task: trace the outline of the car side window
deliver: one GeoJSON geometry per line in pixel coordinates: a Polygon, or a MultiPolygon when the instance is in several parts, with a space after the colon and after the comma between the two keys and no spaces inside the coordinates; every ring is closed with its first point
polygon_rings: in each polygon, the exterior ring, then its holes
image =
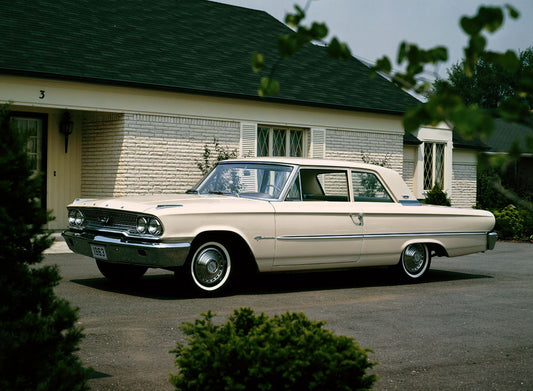
{"type": "Polygon", "coordinates": [[[393,202],[392,198],[377,176],[373,173],[361,171],[362,172],[352,171],[352,183],[354,194],[354,201],[359,202],[393,202]]]}
{"type": "Polygon", "coordinates": [[[304,201],[322,201],[345,202],[349,202],[349,194],[347,172],[343,170],[319,169],[302,169],[300,173],[302,193],[302,197],[304,201]]]}
{"type": "Polygon", "coordinates": [[[298,173],[298,175],[295,179],[287,195],[285,200],[288,201],[300,201],[302,200],[301,195],[301,187],[300,176],[298,173]]]}

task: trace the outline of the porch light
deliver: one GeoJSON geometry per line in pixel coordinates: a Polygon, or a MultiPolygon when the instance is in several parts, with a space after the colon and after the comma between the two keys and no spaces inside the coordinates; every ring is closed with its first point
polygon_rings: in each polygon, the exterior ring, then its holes
{"type": "Polygon", "coordinates": [[[64,135],[65,139],[65,153],[69,152],[68,151],[68,137],[73,131],[73,122],[70,117],[70,113],[66,110],[59,125],[59,129],[60,133],[64,135]]]}

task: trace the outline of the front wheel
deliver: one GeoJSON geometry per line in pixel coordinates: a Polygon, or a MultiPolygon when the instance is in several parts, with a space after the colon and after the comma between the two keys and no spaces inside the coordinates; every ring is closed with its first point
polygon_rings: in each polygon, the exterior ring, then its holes
{"type": "Polygon", "coordinates": [[[108,279],[115,282],[131,282],[139,280],[147,271],[147,267],[125,264],[119,264],[111,263],[99,260],[96,260],[97,266],[101,273],[108,279]]]}
{"type": "Polygon", "coordinates": [[[199,245],[195,250],[188,266],[192,282],[195,288],[201,292],[208,293],[217,293],[227,289],[232,279],[234,273],[232,256],[233,252],[230,246],[224,242],[218,241],[208,241],[199,245]]]}
{"type": "Polygon", "coordinates": [[[427,245],[422,243],[415,243],[407,246],[403,251],[401,256],[399,265],[398,265],[403,276],[409,280],[421,280],[430,267],[431,256],[427,245]]]}

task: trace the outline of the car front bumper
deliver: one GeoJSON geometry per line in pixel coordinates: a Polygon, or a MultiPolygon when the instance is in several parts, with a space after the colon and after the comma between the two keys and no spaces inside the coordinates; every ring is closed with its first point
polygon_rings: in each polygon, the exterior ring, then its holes
{"type": "Polygon", "coordinates": [[[487,234],[487,246],[488,250],[493,250],[495,247],[496,243],[498,239],[498,234],[495,232],[491,232],[487,234]]]}
{"type": "Polygon", "coordinates": [[[113,237],[96,233],[80,232],[68,230],[61,233],[68,246],[73,252],[113,263],[118,263],[138,265],[157,268],[170,268],[183,266],[187,258],[190,248],[190,241],[182,241],[169,243],[157,241],[153,242],[145,241],[135,241],[130,239],[119,237],[113,237]]]}

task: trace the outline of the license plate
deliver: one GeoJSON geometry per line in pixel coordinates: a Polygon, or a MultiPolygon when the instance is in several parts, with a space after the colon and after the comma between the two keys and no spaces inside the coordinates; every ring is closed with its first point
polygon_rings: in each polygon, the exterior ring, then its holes
{"type": "Polygon", "coordinates": [[[107,260],[106,248],[103,246],[102,246],[91,244],[90,246],[94,258],[103,260],[107,260]]]}

